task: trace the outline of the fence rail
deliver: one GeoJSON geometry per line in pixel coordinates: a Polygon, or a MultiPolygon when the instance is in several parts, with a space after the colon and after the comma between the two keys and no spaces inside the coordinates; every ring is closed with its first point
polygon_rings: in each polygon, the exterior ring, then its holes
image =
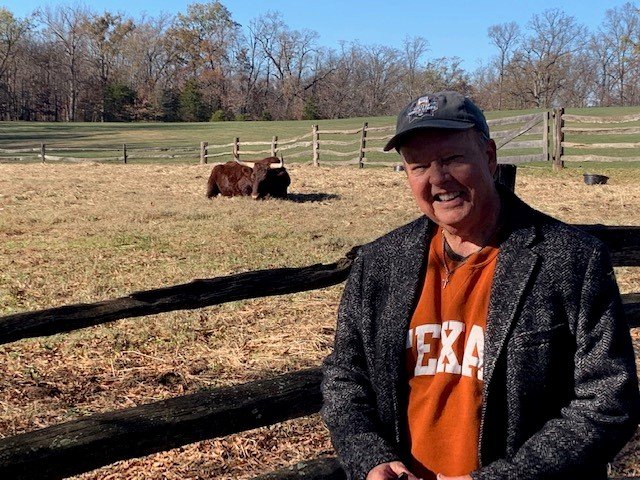
{"type": "Polygon", "coordinates": [[[599,116],[577,115],[565,114],[564,116],[566,121],[571,121],[581,123],[625,123],[629,122],[640,121],[640,114],[623,115],[615,116],[599,116]]]}
{"type": "Polygon", "coordinates": [[[274,379],[257,381],[236,386],[205,390],[197,393],[117,411],[94,415],[81,419],[14,436],[0,440],[0,478],[13,480],[58,479],[88,471],[117,461],[146,455],[207,439],[219,437],[316,413],[321,405],[320,383],[321,373],[319,367],[282,375],[274,379]]]}
{"type": "Polygon", "coordinates": [[[121,319],[186,309],[195,309],[239,300],[300,292],[335,285],[345,280],[356,252],[354,248],[343,258],[332,264],[320,264],[304,267],[253,271],[222,277],[195,280],[189,283],[132,293],[127,296],[101,302],[70,305],[31,312],[19,313],[0,317],[0,345],[26,338],[57,334],[121,319]]]}

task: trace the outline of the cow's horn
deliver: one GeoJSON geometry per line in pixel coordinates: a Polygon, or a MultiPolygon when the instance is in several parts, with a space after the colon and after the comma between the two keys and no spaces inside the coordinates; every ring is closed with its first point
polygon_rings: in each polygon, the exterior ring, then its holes
{"type": "Polygon", "coordinates": [[[279,160],[280,160],[278,164],[272,163],[268,166],[270,166],[270,168],[283,168],[284,166],[284,161],[282,156],[279,160]]]}
{"type": "Polygon", "coordinates": [[[238,159],[234,159],[238,164],[252,168],[254,167],[254,162],[245,162],[241,161],[238,159]]]}

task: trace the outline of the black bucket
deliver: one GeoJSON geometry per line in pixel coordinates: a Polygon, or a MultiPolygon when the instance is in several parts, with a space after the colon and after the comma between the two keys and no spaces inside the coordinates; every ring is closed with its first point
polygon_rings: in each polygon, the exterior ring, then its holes
{"type": "Polygon", "coordinates": [[[584,173],[583,175],[584,179],[584,183],[588,185],[605,184],[609,178],[608,176],[596,174],[584,173]]]}

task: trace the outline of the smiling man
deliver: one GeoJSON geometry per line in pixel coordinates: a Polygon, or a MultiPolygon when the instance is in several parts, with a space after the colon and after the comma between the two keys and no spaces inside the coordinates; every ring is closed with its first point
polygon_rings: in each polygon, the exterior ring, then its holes
{"type": "Polygon", "coordinates": [[[404,473],[410,480],[453,479],[606,479],[606,465],[631,436],[637,425],[639,402],[634,357],[609,256],[604,246],[597,240],[526,205],[511,192],[494,184],[496,148],[481,110],[471,100],[455,92],[442,92],[414,99],[398,116],[396,133],[384,150],[396,149],[402,155],[408,182],[422,217],[363,247],[356,258],[340,304],[334,350],[324,363],[322,414],[349,479],[394,480],[404,473]]]}

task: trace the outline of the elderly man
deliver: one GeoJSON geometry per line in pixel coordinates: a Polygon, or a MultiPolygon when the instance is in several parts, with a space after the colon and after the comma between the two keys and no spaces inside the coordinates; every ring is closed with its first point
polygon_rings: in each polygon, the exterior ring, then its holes
{"type": "Polygon", "coordinates": [[[601,242],[526,205],[511,192],[493,183],[497,151],[483,114],[472,101],[455,92],[440,92],[413,100],[398,116],[396,133],[384,150],[397,149],[402,155],[410,189],[424,216],[364,246],[355,261],[340,304],[334,351],[325,361],[323,417],[330,430],[334,446],[349,478],[373,480],[405,478],[414,479],[606,479],[606,465],[631,436],[637,425],[639,402],[634,357],[608,252],[601,242]]]}

